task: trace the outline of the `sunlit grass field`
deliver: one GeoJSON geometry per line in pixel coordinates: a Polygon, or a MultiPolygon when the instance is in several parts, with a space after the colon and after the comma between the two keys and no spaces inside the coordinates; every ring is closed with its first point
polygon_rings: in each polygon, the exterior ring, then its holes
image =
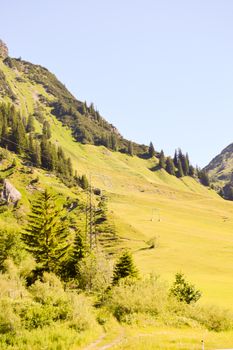
{"type": "MultiPolygon", "coordinates": [[[[47,117],[51,124],[53,142],[62,146],[67,156],[72,158],[73,165],[79,175],[86,174],[91,182],[92,186],[101,188],[107,195],[109,199],[109,209],[113,217],[120,240],[120,246],[130,248],[134,255],[135,261],[142,276],[153,272],[160,275],[167,283],[171,283],[176,272],[183,272],[189,281],[202,291],[201,304],[213,304],[226,308],[233,309],[233,203],[225,201],[218,196],[215,192],[201,185],[194,179],[188,177],[180,179],[169,175],[163,170],[151,171],[159,161],[155,158],[151,159],[141,159],[116,152],[112,152],[101,146],[82,145],[74,141],[69,130],[65,128],[52,115],[47,107],[47,117]],[[154,249],[147,243],[154,240],[154,249]]],[[[205,340],[205,349],[233,347],[233,332],[215,333],[200,329],[180,329],[152,327],[134,327],[126,327],[120,343],[113,346],[117,349],[201,349],[201,339],[205,340]]],[[[40,86],[36,84],[32,87],[26,79],[23,83],[16,80],[16,74],[1,63],[12,90],[19,96],[22,114],[32,113],[37,94],[41,94],[50,99],[54,98],[40,86]]],[[[41,170],[35,170],[33,177],[39,176],[40,184],[44,187],[53,187],[65,196],[79,196],[80,189],[69,189],[56,178],[41,170]]],[[[18,171],[12,175],[10,180],[22,194],[22,204],[19,211],[27,211],[31,193],[28,189],[29,177],[27,173],[18,171]]],[[[1,215],[0,224],[15,225],[15,221],[6,213],[1,215]]],[[[75,349],[82,349],[81,344],[75,344],[75,349]]],[[[42,127],[36,122],[37,131],[42,127]]]]}

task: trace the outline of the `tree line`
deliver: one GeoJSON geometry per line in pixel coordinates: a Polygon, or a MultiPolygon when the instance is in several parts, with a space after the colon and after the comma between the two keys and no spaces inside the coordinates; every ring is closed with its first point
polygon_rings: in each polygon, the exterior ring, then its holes
{"type": "Polygon", "coordinates": [[[12,104],[0,104],[0,146],[27,158],[35,167],[41,167],[50,171],[53,171],[56,175],[65,180],[69,180],[73,178],[73,169],[71,159],[65,156],[63,149],[59,146],[57,147],[52,143],[51,138],[52,134],[50,124],[47,120],[43,120],[42,133],[35,132],[35,119],[33,115],[29,115],[28,118],[22,117],[12,104]]]}

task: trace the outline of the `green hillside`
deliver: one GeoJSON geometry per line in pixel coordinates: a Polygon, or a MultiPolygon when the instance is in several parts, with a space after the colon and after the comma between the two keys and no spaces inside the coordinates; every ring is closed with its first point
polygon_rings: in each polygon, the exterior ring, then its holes
{"type": "MultiPolygon", "coordinates": [[[[158,168],[159,157],[145,157],[148,147],[133,143],[136,155],[131,156],[126,153],[128,142],[122,138],[115,127],[109,124],[91,107],[86,107],[84,103],[76,100],[54,76],[44,68],[24,61],[8,58],[4,60],[0,59],[0,101],[13,104],[27,120],[30,114],[35,116],[35,134],[40,138],[44,121],[48,121],[51,127],[51,143],[63,149],[66,157],[70,157],[74,169],[79,177],[85,173],[93,188],[101,189],[108,199],[109,215],[114,223],[118,240],[107,248],[117,254],[126,247],[132,251],[137,266],[143,276],[154,272],[170,283],[174,278],[175,273],[182,272],[197,285],[203,294],[200,303],[204,305],[211,303],[223,307],[232,308],[233,301],[232,284],[233,254],[233,203],[224,200],[213,190],[200,184],[196,177],[185,176],[180,178],[170,175],[163,169],[158,168]],[[110,144],[102,145],[113,136],[117,139],[117,149],[110,144]]],[[[86,193],[77,184],[64,182],[53,172],[28,164],[24,154],[16,154],[1,148],[2,160],[0,166],[0,178],[7,178],[23,196],[17,208],[5,208],[0,215],[1,226],[20,227],[25,223],[31,200],[37,190],[51,187],[70,203],[78,199],[85,207],[86,193]],[[11,165],[14,159],[17,164],[11,165]]],[[[79,209],[72,214],[80,221],[81,230],[85,227],[84,209],[79,209]]],[[[98,202],[98,195],[93,200],[98,202]]]]}

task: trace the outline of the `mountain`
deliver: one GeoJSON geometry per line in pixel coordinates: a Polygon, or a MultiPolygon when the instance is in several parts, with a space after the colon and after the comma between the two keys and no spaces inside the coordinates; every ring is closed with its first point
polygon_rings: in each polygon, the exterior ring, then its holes
{"type": "MultiPolygon", "coordinates": [[[[39,65],[35,65],[20,59],[9,58],[7,46],[2,42],[0,42],[0,57],[2,58],[0,66],[0,96],[13,103],[18,106],[23,114],[29,114],[39,110],[46,111],[54,116],[66,126],[72,130],[72,134],[76,141],[86,144],[103,145],[111,149],[123,152],[127,152],[129,141],[124,139],[116,128],[105,120],[94,107],[93,103],[89,106],[84,102],[77,100],[57,78],[45,68],[39,65]]],[[[148,150],[148,146],[140,145],[133,143],[135,154],[143,154],[148,150]]]]}
{"type": "Polygon", "coordinates": [[[224,198],[233,200],[233,147],[233,143],[229,145],[207,165],[204,169],[208,174],[211,180],[214,185],[220,192],[224,198]]]}
{"type": "Polygon", "coordinates": [[[143,276],[152,272],[161,275],[169,281],[173,279],[174,275],[177,271],[183,271],[196,283],[203,292],[203,303],[209,301],[225,305],[232,304],[233,298],[230,292],[232,278],[233,256],[232,252],[233,240],[232,203],[225,201],[213,190],[200,184],[196,176],[186,176],[178,177],[171,175],[159,166],[158,151],[151,159],[147,155],[148,147],[133,143],[134,155],[128,155],[128,141],[94,109],[93,105],[89,106],[75,98],[56,77],[45,68],[22,60],[9,57],[5,46],[0,46],[0,99],[6,106],[2,115],[4,121],[8,115],[8,128],[7,145],[0,146],[0,180],[7,180],[22,196],[17,206],[0,205],[0,225],[20,229],[25,223],[31,200],[36,192],[48,187],[54,188],[60,196],[65,199],[66,206],[73,216],[72,220],[78,220],[81,230],[85,229],[85,217],[86,193],[70,173],[60,174],[57,167],[58,149],[62,148],[64,164],[71,160],[74,174],[80,177],[85,173],[93,189],[93,202],[98,204],[99,199],[97,193],[99,189],[108,199],[109,217],[114,223],[118,240],[116,247],[114,242],[108,242],[108,250],[128,248],[133,252],[136,263],[143,276]],[[47,166],[36,166],[30,158],[31,152],[29,140],[32,133],[34,145],[39,146],[46,136],[47,149],[53,150],[43,159],[52,158],[47,166]],[[27,131],[20,142],[20,148],[16,138],[24,128],[27,131]],[[34,118],[34,127],[33,132],[29,132],[29,116],[34,118]],[[47,135],[46,124],[50,125],[51,135],[47,135]],[[55,171],[49,166],[55,165],[55,171]]]}

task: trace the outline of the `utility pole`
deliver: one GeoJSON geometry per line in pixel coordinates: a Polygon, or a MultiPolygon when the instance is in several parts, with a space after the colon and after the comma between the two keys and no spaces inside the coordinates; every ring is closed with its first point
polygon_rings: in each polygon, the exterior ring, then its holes
{"type": "Polygon", "coordinates": [[[85,228],[86,240],[87,242],[89,238],[90,249],[92,250],[95,244],[96,247],[97,243],[97,235],[95,229],[95,223],[94,225],[95,219],[95,207],[93,204],[92,178],[93,176],[100,177],[103,181],[105,184],[107,181],[110,188],[112,186],[111,179],[107,176],[99,174],[94,174],[90,173],[89,176],[89,185],[87,189],[86,202],[86,217],[85,228]]]}

